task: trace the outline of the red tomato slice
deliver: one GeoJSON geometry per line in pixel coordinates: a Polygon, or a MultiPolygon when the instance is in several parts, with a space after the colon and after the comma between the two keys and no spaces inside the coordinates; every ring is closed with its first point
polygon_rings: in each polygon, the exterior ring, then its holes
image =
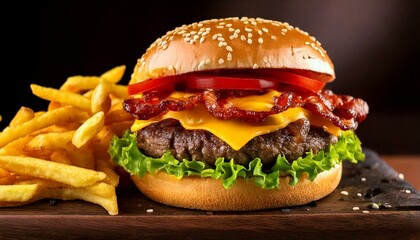
{"type": "Polygon", "coordinates": [[[160,91],[164,90],[168,91],[172,91],[177,88],[188,89],[226,89],[249,90],[277,89],[280,90],[289,89],[305,91],[318,92],[325,86],[325,82],[320,81],[297,74],[281,70],[265,69],[261,69],[257,70],[227,71],[192,73],[167,77],[152,79],[137,83],[128,86],[128,93],[131,95],[143,92],[156,91],[160,91]]]}

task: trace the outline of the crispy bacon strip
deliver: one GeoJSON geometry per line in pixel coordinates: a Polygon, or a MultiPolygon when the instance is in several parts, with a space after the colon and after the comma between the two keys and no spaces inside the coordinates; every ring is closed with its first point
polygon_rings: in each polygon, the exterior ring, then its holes
{"type": "Polygon", "coordinates": [[[248,94],[255,94],[255,92],[233,91],[211,91],[209,90],[190,97],[186,101],[166,98],[162,99],[159,97],[151,95],[146,95],[141,98],[136,98],[126,99],[123,104],[124,109],[131,114],[134,118],[145,120],[170,111],[181,111],[193,108],[197,104],[202,103],[213,116],[220,119],[239,119],[243,121],[254,122],[260,122],[265,120],[268,116],[282,112],[289,108],[300,107],[307,109],[315,114],[330,120],[335,125],[344,130],[356,129],[359,123],[365,119],[369,110],[367,103],[360,99],[345,95],[336,95],[330,90],[324,90],[317,93],[308,93],[284,92],[279,97],[274,97],[273,102],[274,105],[270,111],[255,111],[239,109],[233,106],[227,106],[224,100],[228,97],[235,97],[244,96],[248,94]]]}

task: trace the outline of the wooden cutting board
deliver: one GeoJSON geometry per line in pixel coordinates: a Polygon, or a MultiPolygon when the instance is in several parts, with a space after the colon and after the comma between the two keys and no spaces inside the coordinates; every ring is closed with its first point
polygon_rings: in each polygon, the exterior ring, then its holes
{"type": "Polygon", "coordinates": [[[268,210],[245,212],[211,212],[183,209],[166,206],[153,202],[131,187],[118,189],[119,215],[110,217],[102,207],[82,201],[60,201],[44,200],[22,207],[0,209],[0,239],[38,239],[123,238],[172,239],[176,238],[189,239],[230,239],[282,238],[291,237],[295,239],[328,239],[332,238],[351,239],[420,239],[420,193],[405,181],[398,177],[398,173],[377,156],[374,151],[365,148],[366,160],[356,166],[345,161],[342,181],[337,189],[330,195],[318,201],[302,206],[268,210]],[[379,204],[379,209],[372,208],[372,203],[379,204]],[[360,210],[352,210],[356,206],[360,210]]]}

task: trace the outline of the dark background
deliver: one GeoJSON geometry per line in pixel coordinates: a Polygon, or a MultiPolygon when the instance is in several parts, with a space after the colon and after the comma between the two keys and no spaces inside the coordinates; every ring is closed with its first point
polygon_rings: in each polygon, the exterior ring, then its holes
{"type": "Polygon", "coordinates": [[[217,18],[237,16],[260,17],[287,22],[308,32],[320,41],[335,64],[337,79],[326,87],[339,94],[346,94],[362,98],[368,102],[370,110],[367,120],[360,125],[357,132],[365,147],[371,148],[382,154],[420,154],[420,103],[418,87],[419,83],[420,53],[420,1],[412,0],[371,0],[287,1],[239,0],[197,1],[193,4],[174,1],[63,1],[45,2],[15,1],[7,7],[3,6],[1,15],[2,59],[0,81],[1,113],[3,120],[0,124],[0,130],[6,126],[20,106],[26,106],[38,110],[46,110],[47,102],[32,95],[28,84],[33,83],[57,88],[71,75],[98,75],[116,66],[127,65],[127,70],[122,83],[127,83],[136,61],[154,40],[177,26],[211,18],[217,18]]]}

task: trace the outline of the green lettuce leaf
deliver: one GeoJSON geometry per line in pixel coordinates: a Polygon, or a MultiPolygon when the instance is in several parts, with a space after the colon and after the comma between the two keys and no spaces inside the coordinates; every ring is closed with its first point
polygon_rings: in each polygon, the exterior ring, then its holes
{"type": "Polygon", "coordinates": [[[128,172],[133,175],[144,176],[146,173],[155,174],[161,170],[180,179],[187,176],[194,176],[209,177],[222,180],[223,186],[227,189],[234,185],[238,178],[251,178],[257,186],[266,189],[279,188],[279,176],[290,176],[289,185],[295,185],[302,174],[306,172],[309,176],[310,181],[314,180],[319,173],[327,171],[343,160],[347,160],[353,163],[364,160],[365,157],[362,151],[361,142],[353,131],[344,131],[338,138],[337,143],[330,145],[325,149],[315,154],[311,151],[307,152],[305,156],[300,157],[291,163],[286,159],[284,155],[278,155],[276,162],[269,171],[263,169],[261,159],[256,158],[250,162],[248,166],[244,166],[234,163],[233,159],[227,160],[223,158],[217,158],[214,167],[200,161],[188,160],[178,161],[168,150],[162,157],[158,158],[149,157],[140,152],[137,146],[137,139],[135,134],[126,131],[121,138],[115,136],[112,138],[108,152],[115,163],[122,167],[128,172]]]}

